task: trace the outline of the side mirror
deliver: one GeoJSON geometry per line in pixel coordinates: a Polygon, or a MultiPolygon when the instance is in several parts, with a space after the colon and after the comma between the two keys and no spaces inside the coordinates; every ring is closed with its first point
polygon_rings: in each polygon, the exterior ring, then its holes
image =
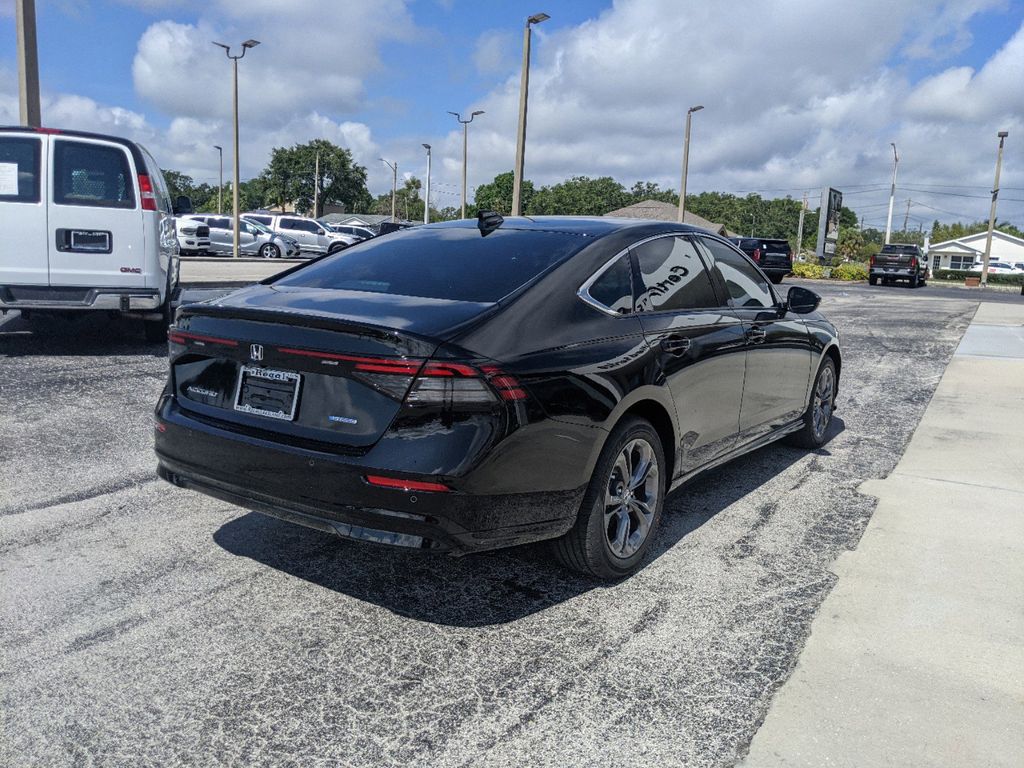
{"type": "Polygon", "coordinates": [[[182,195],[176,198],[173,208],[174,215],[185,215],[194,213],[191,199],[188,196],[182,195]]]}
{"type": "Polygon", "coordinates": [[[816,310],[820,303],[821,297],[814,292],[805,288],[798,286],[792,286],[788,291],[786,303],[786,309],[796,314],[807,314],[816,310]]]}

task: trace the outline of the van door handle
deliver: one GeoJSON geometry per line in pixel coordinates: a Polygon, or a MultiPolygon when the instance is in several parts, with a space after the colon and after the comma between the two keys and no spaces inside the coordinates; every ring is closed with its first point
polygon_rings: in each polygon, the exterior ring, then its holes
{"type": "Polygon", "coordinates": [[[745,335],[749,343],[761,343],[765,341],[766,337],[766,331],[762,328],[756,326],[747,330],[745,335]]]}
{"type": "Polygon", "coordinates": [[[691,342],[690,338],[673,335],[662,339],[660,343],[663,350],[670,354],[678,356],[684,355],[690,350],[691,342]]]}

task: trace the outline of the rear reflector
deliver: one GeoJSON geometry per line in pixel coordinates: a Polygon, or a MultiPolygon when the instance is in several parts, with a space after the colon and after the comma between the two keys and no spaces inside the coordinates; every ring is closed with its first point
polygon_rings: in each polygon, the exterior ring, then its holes
{"type": "Polygon", "coordinates": [[[368,484],[376,486],[406,491],[437,492],[448,492],[452,489],[442,483],[425,481],[419,481],[374,475],[366,475],[365,478],[368,484]]]}
{"type": "Polygon", "coordinates": [[[142,208],[143,210],[156,211],[157,207],[156,196],[150,178],[147,174],[139,174],[138,178],[142,208]]]}

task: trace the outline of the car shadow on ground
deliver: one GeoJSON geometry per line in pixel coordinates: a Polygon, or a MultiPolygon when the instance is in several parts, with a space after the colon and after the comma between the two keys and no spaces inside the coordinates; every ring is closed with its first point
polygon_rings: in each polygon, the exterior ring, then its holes
{"type": "MultiPolygon", "coordinates": [[[[458,627],[479,627],[510,623],[603,585],[567,570],[553,561],[544,543],[456,558],[349,541],[253,512],[224,524],[213,536],[216,543],[227,551],[336,592],[380,606],[392,612],[419,621],[458,627]]],[[[709,472],[667,497],[661,528],[648,564],[726,508],[807,455],[806,451],[776,443],[709,472]]],[[[830,429],[830,440],[844,427],[837,418],[830,429]]]]}
{"type": "Polygon", "coordinates": [[[141,319],[111,317],[98,313],[90,313],[79,318],[34,318],[27,320],[21,317],[13,317],[5,321],[0,316],[0,356],[17,357],[40,356],[142,356],[167,357],[167,342],[146,342],[141,319]]]}

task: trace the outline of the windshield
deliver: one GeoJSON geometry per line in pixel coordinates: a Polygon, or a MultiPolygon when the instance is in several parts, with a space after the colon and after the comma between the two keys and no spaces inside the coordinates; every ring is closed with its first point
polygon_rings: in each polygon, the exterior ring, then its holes
{"type": "Polygon", "coordinates": [[[530,230],[498,229],[484,237],[477,228],[443,226],[436,228],[415,228],[360,242],[333,256],[327,257],[276,282],[274,286],[285,286],[359,291],[461,301],[482,302],[498,301],[546,270],[570,257],[589,243],[591,239],[578,234],[530,230]]]}
{"type": "Polygon", "coordinates": [[[272,230],[268,227],[258,222],[251,219],[245,219],[245,222],[252,228],[258,232],[262,234],[274,234],[272,230]]]}

